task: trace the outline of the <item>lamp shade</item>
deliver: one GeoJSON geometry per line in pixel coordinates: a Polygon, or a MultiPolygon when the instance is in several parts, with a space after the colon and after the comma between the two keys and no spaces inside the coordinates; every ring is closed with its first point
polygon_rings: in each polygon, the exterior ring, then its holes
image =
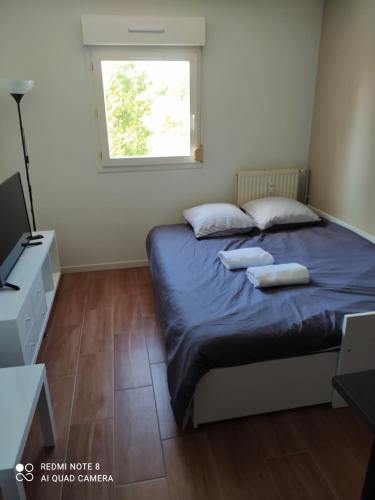
{"type": "Polygon", "coordinates": [[[20,80],[4,78],[0,78],[0,90],[6,92],[10,94],[21,94],[23,95],[29,92],[33,88],[34,84],[34,80],[20,80]]]}

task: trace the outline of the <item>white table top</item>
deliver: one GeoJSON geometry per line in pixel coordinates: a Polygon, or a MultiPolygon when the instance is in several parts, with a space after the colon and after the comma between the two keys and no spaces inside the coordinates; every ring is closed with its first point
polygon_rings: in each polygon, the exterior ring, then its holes
{"type": "Polygon", "coordinates": [[[34,415],[40,392],[43,381],[44,364],[30,365],[7,368],[0,368],[0,470],[13,468],[19,457],[20,448],[25,444],[32,419],[34,415]]]}

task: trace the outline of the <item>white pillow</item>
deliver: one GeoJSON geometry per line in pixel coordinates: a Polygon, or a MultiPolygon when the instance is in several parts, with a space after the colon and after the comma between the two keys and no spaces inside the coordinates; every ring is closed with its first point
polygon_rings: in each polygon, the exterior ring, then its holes
{"type": "Polygon", "coordinates": [[[312,211],[309,207],[293,199],[280,197],[268,197],[247,202],[242,207],[249,216],[253,218],[258,228],[263,230],[272,226],[278,225],[315,222],[320,220],[317,214],[312,211]]]}
{"type": "Polygon", "coordinates": [[[211,203],[200,205],[183,211],[183,215],[193,228],[196,238],[207,236],[220,236],[229,234],[244,233],[256,226],[251,218],[234,205],[226,203],[211,203]]]}

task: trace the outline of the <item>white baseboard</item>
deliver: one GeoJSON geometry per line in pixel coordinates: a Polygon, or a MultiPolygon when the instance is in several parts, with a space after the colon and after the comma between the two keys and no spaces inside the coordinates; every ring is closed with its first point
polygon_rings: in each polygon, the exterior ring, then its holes
{"type": "Polygon", "coordinates": [[[342,226],[350,230],[368,240],[373,243],[375,243],[375,235],[369,233],[355,226],[344,221],[343,220],[331,215],[309,204],[309,206],[323,218],[342,226]]]}
{"type": "Polygon", "coordinates": [[[148,266],[149,264],[148,260],[133,260],[129,261],[125,261],[104,263],[70,266],[63,266],[61,270],[63,274],[70,273],[83,272],[104,270],[119,269],[124,268],[141,267],[148,266]]]}
{"type": "MultiPolygon", "coordinates": [[[[145,258],[144,260],[135,260],[115,262],[92,264],[85,265],[67,266],[62,266],[62,273],[68,273],[81,272],[105,270],[147,266],[150,264],[145,258]]],[[[308,205],[322,217],[328,220],[336,223],[354,232],[375,244],[375,235],[369,233],[340,219],[325,212],[311,205],[308,205]]]]}

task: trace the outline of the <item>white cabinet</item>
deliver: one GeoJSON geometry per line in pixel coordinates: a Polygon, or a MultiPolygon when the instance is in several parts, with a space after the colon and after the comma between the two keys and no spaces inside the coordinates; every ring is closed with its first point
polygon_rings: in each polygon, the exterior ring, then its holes
{"type": "Polygon", "coordinates": [[[54,231],[38,232],[45,237],[39,241],[43,244],[26,248],[7,279],[8,282],[20,287],[19,291],[6,288],[0,288],[0,367],[16,366],[35,363],[53,303],[61,272],[55,235],[54,231]]]}

